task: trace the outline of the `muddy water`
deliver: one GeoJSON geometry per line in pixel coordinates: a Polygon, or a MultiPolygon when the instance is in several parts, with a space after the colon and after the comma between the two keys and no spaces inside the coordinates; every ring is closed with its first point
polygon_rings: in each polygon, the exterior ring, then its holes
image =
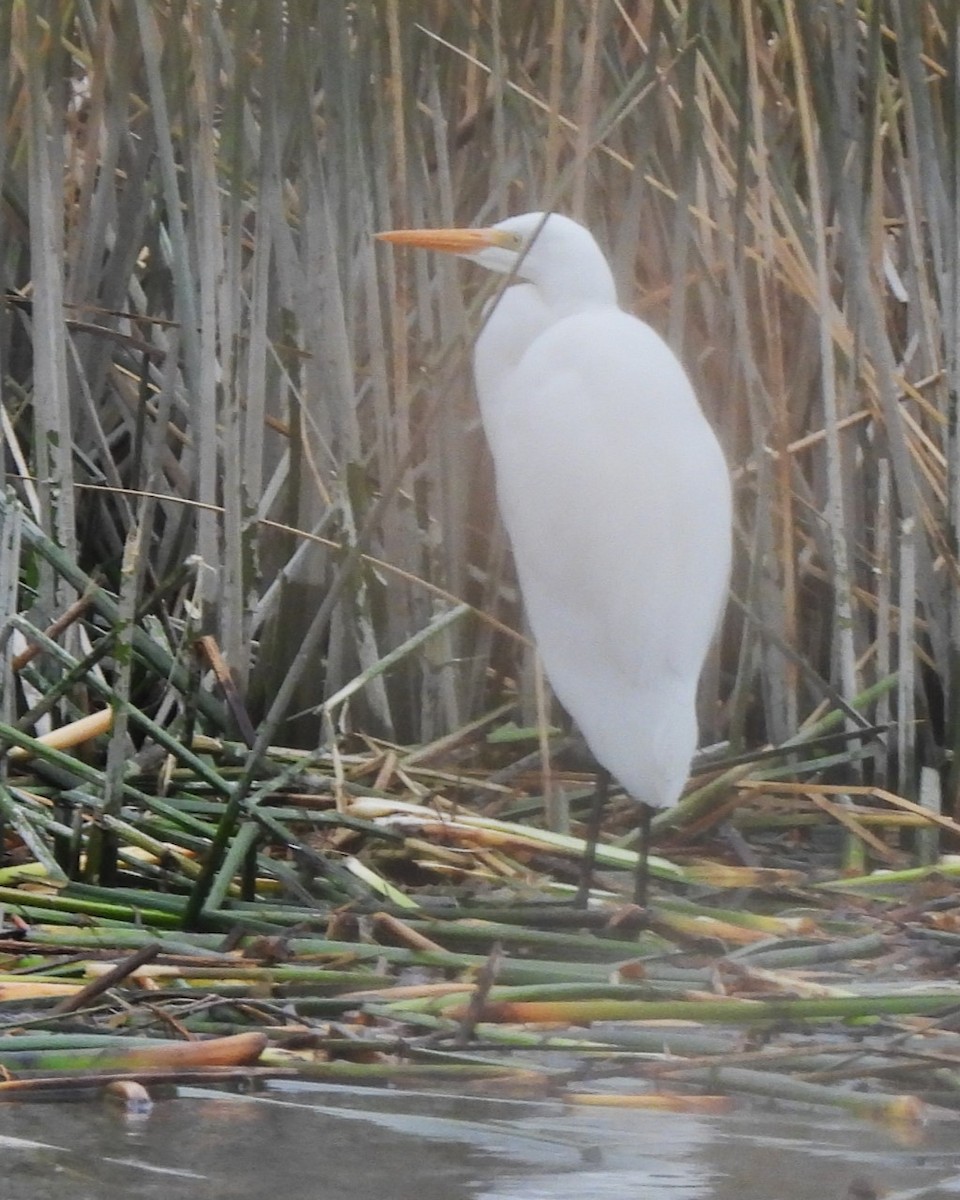
{"type": "Polygon", "coordinates": [[[888,1192],[933,1200],[960,1195],[960,1140],[955,1119],[933,1122],[907,1143],[889,1131],[831,1113],[783,1111],[745,1105],[729,1116],[711,1118],[611,1109],[566,1109],[554,1104],[455,1098],[435,1094],[297,1084],[242,1097],[187,1088],[175,1098],[159,1101],[147,1118],[129,1119],[98,1103],[7,1106],[0,1107],[0,1199],[5,1200],[273,1200],[376,1200],[740,1200],[845,1200],[851,1180],[863,1175],[888,1192]]]}

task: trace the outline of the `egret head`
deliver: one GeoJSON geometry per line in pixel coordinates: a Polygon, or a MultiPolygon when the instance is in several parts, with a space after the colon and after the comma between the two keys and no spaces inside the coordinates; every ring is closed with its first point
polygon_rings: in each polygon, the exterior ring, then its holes
{"type": "Polygon", "coordinates": [[[511,217],[488,228],[389,231],[375,235],[381,240],[456,254],[495,272],[515,275],[517,279],[532,283],[541,291],[545,302],[558,307],[575,306],[584,302],[616,303],[615,288],[609,267],[593,236],[579,223],[560,214],[533,212],[511,217]]]}

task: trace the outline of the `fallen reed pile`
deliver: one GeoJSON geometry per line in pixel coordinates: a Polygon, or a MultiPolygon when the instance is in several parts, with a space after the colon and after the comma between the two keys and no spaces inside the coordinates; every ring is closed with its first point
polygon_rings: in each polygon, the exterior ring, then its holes
{"type": "Polygon", "coordinates": [[[556,1094],[573,1102],[716,1108],[737,1092],[843,1107],[867,1115],[914,1120],[934,1106],[960,1108],[960,990],[953,976],[960,939],[960,901],[950,880],[960,865],[940,853],[939,839],[960,834],[952,819],[882,789],[829,782],[884,730],[845,731],[848,712],[824,710],[800,737],[746,761],[702,760],[683,803],[657,820],[654,901],[645,913],[624,902],[635,854],[629,847],[632,804],[610,820],[588,910],[572,907],[581,853],[578,816],[590,799],[590,775],[553,768],[553,787],[563,786],[571,833],[543,828],[542,770],[507,704],[434,744],[409,747],[357,735],[337,736],[316,752],[254,744],[229,732],[248,723],[210,641],[194,640],[185,620],[164,623],[89,579],[9,499],[0,508],[0,583],[55,572],[82,595],[51,629],[35,628],[26,607],[10,615],[0,791],[4,856],[0,876],[0,1099],[112,1089],[136,1104],[145,1085],[290,1075],[556,1094]],[[72,708],[75,718],[43,733],[45,713],[72,708]]]}

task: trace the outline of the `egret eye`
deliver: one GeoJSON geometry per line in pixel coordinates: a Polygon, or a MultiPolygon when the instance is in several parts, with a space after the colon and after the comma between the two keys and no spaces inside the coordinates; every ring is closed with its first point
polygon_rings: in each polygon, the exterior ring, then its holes
{"type": "Polygon", "coordinates": [[[524,247],[525,242],[523,236],[515,232],[502,230],[497,231],[499,235],[498,240],[500,247],[508,251],[519,253],[524,247]]]}

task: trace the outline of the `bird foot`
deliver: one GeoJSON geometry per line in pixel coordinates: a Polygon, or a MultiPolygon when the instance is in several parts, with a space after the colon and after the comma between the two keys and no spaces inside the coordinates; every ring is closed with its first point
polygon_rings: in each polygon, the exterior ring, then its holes
{"type": "Polygon", "coordinates": [[[648,908],[629,902],[617,906],[610,916],[605,927],[606,931],[632,934],[638,932],[648,926],[650,917],[648,908]]]}

